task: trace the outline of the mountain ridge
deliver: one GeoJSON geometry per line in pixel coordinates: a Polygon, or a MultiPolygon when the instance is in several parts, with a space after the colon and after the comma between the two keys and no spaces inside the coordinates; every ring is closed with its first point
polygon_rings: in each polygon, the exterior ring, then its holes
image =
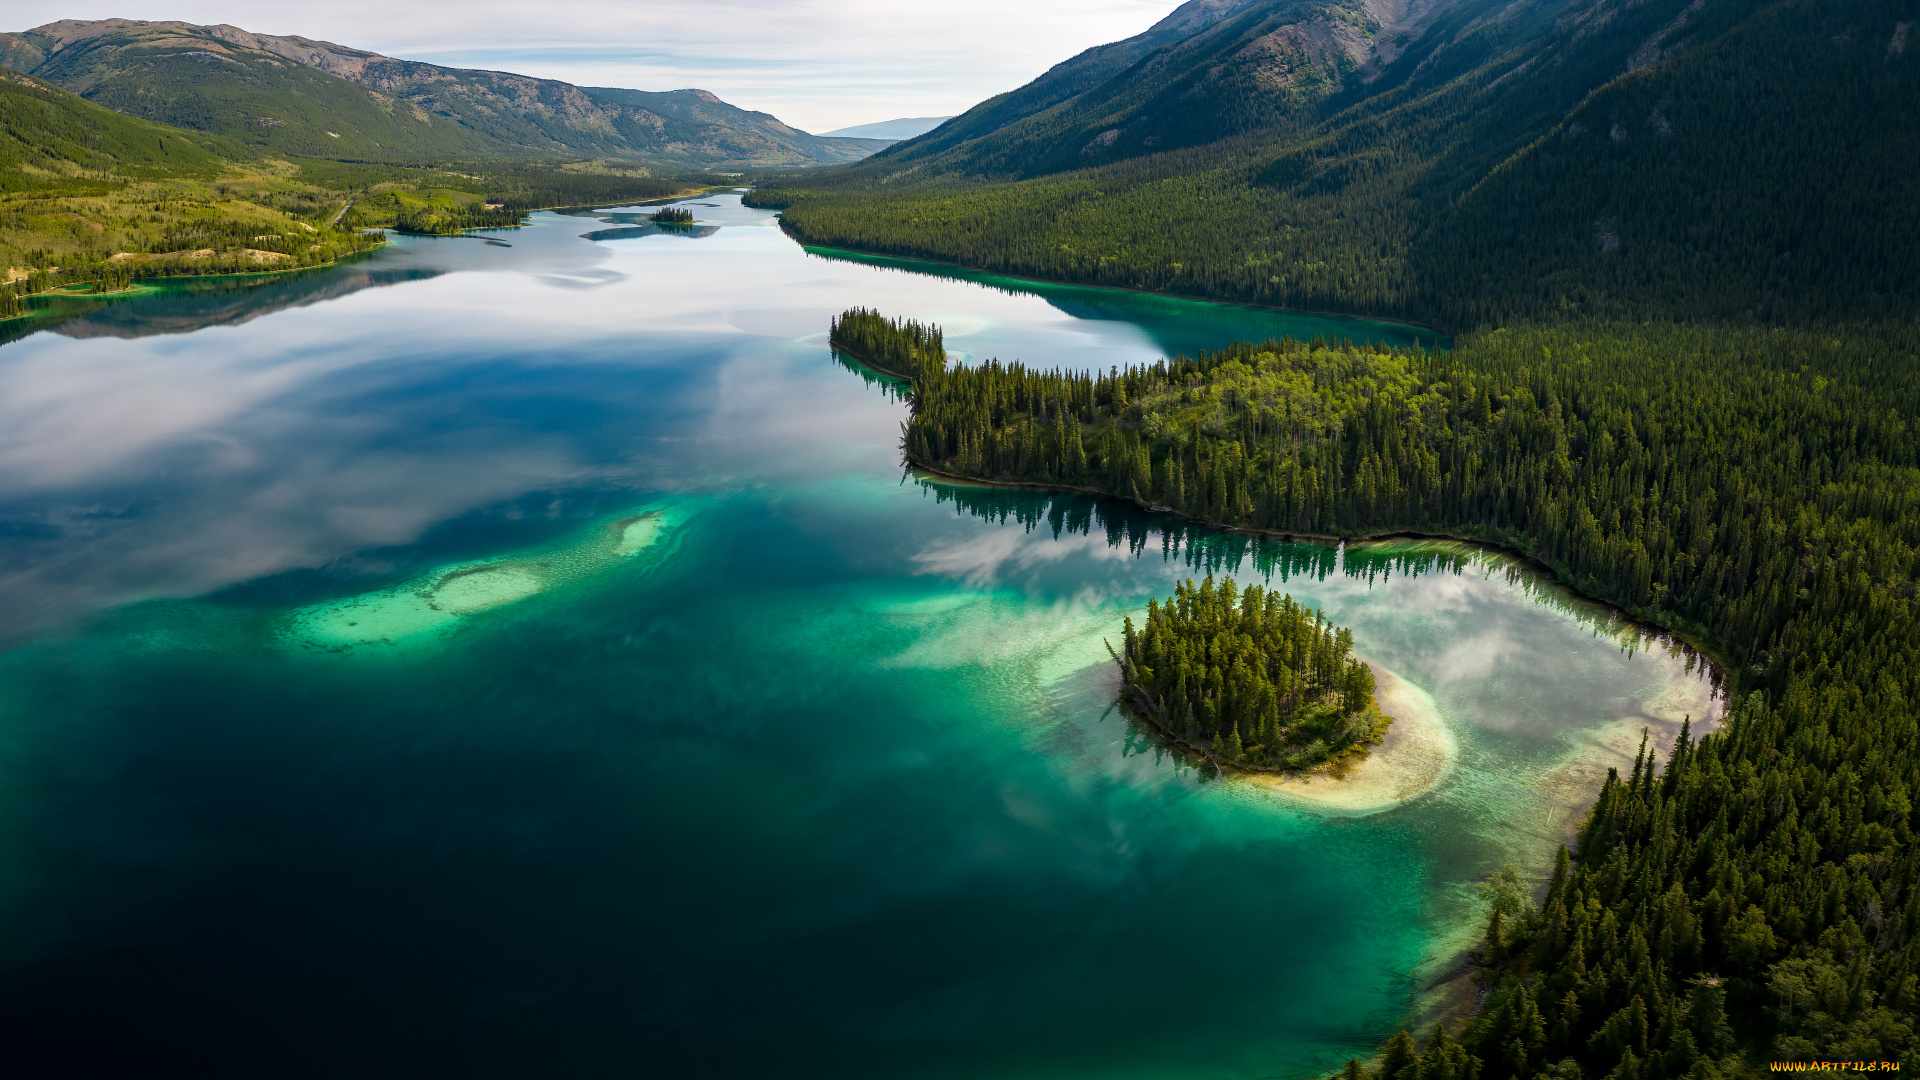
{"type": "Polygon", "coordinates": [[[581,86],[507,72],[441,67],[304,37],[257,34],[236,26],[114,19],[54,21],[21,33],[0,34],[0,62],[129,115],[219,134],[268,151],[323,157],[426,158],[451,155],[617,158],[672,170],[853,162],[885,144],[872,140],[823,139],[790,127],[767,114],[738,109],[703,90],[652,92],[581,86]]]}
{"type": "Polygon", "coordinates": [[[835,138],[865,138],[898,141],[918,136],[934,129],[955,117],[948,115],[935,117],[908,117],[847,127],[821,133],[822,137],[835,138]]]}
{"type": "Polygon", "coordinates": [[[1511,319],[1643,315],[1808,321],[1893,318],[1920,305],[1920,227],[1900,209],[1920,201],[1920,180],[1902,163],[1920,159],[1919,56],[1895,43],[1914,19],[1912,0],[1458,0],[1370,12],[1360,0],[1249,0],[1194,10],[1182,31],[1089,50],[1017,91],[989,99],[940,129],[845,167],[771,180],[751,197],[757,205],[784,208],[787,228],[808,243],[955,262],[993,271],[1305,309],[1399,318],[1460,330],[1511,319]],[[1310,49],[1337,15],[1369,44],[1310,49]],[[1886,258],[1852,259],[1856,247],[1886,258]]]}

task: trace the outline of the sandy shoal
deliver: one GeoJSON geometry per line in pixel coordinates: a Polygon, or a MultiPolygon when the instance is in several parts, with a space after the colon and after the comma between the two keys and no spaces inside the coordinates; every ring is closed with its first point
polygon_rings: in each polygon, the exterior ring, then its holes
{"type": "Polygon", "coordinates": [[[1434,788],[1453,769],[1458,759],[1458,745],[1428,694],[1380,665],[1372,664],[1377,684],[1375,699],[1381,711],[1393,719],[1382,744],[1373,748],[1366,757],[1336,772],[1312,771],[1300,774],[1241,774],[1242,779],[1269,792],[1337,814],[1359,816],[1374,813],[1405,803],[1434,788]]]}

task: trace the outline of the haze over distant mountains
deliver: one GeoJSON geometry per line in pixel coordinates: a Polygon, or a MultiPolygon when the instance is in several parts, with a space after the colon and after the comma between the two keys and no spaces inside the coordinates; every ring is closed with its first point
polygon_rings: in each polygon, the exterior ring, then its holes
{"type": "Polygon", "coordinates": [[[949,115],[936,117],[903,118],[843,128],[824,133],[821,137],[834,138],[857,138],[883,140],[905,140],[927,133],[953,117],[949,115]]]}
{"type": "Polygon", "coordinates": [[[97,21],[62,20],[19,33],[0,34],[0,64],[52,83],[121,113],[221,135],[271,152],[390,160],[450,155],[609,157],[664,167],[694,169],[838,163],[858,160],[886,144],[876,140],[820,137],[792,128],[769,114],[738,109],[703,89],[656,92],[575,85],[503,72],[447,68],[301,37],[255,34],[235,26],[113,19],[97,21]]]}

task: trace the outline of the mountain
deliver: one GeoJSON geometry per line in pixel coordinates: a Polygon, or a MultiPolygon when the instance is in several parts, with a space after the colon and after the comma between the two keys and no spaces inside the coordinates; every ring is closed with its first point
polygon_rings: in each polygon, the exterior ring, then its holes
{"type": "Polygon", "coordinates": [[[609,157],[680,169],[843,163],[859,159],[885,144],[876,141],[824,139],[790,128],[769,115],[737,109],[702,90],[659,93],[582,87],[502,72],[444,68],[300,37],[260,35],[233,26],[113,19],[100,21],[63,20],[17,34],[0,34],[0,64],[45,80],[121,113],[217,134],[272,152],[324,157],[397,160],[455,156],[609,157]]]}
{"type": "Polygon", "coordinates": [[[824,133],[822,137],[833,138],[858,138],[897,141],[912,138],[932,130],[954,117],[948,115],[939,117],[905,118],[848,127],[824,133]]]}
{"type": "Polygon", "coordinates": [[[382,242],[369,228],[436,233],[514,224],[533,208],[633,202],[690,193],[727,179],[716,176],[657,177],[646,169],[521,158],[468,159],[443,168],[306,159],[295,164],[223,136],[126,116],[39,79],[0,67],[0,343],[42,326],[54,315],[43,307],[25,322],[21,296],[58,289],[74,294],[117,291],[136,278],[242,273],[319,266],[382,242]]]}
{"type": "Polygon", "coordinates": [[[659,137],[690,163],[703,155],[716,160],[719,166],[843,162],[860,159],[887,145],[876,138],[832,138],[813,136],[789,126],[767,113],[742,110],[706,91],[694,89],[660,92],[600,87],[581,88],[595,100],[626,110],[630,116],[647,117],[646,124],[658,124],[659,137]]]}
{"type": "Polygon", "coordinates": [[[228,141],[116,114],[27,76],[0,72],[0,193],[58,193],[102,186],[99,176],[212,177],[226,164],[229,155],[244,150],[228,141]]]}
{"type": "Polygon", "coordinates": [[[1577,315],[1823,321],[1901,317],[1920,308],[1920,225],[1907,210],[1919,200],[1920,50],[1907,44],[1916,9],[1902,0],[1193,0],[1140,36],[1091,50],[923,135],[848,167],[772,181],[754,201],[784,208],[787,227],[808,242],[944,260],[1004,272],[1297,307],[1414,319],[1452,328],[1577,315]]]}

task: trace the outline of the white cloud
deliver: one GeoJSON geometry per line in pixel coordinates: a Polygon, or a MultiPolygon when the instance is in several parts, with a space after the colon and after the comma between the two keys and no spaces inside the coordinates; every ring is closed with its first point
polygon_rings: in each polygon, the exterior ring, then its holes
{"type": "Polygon", "coordinates": [[[268,0],[77,0],[54,11],[38,0],[0,0],[0,26],[18,31],[58,18],[127,18],[231,24],[262,33],[300,35],[435,63],[493,68],[581,83],[658,90],[701,87],[740,107],[769,112],[804,130],[818,131],[899,117],[957,113],[994,94],[1012,89],[1083,49],[1137,34],[1178,6],[1178,0],[1056,0],[1042,4],[1005,0],[893,4],[879,0],[657,0],[644,4],[602,0],[572,0],[540,8],[535,18],[523,4],[484,0],[453,4],[330,0],[294,5],[268,0]]]}

